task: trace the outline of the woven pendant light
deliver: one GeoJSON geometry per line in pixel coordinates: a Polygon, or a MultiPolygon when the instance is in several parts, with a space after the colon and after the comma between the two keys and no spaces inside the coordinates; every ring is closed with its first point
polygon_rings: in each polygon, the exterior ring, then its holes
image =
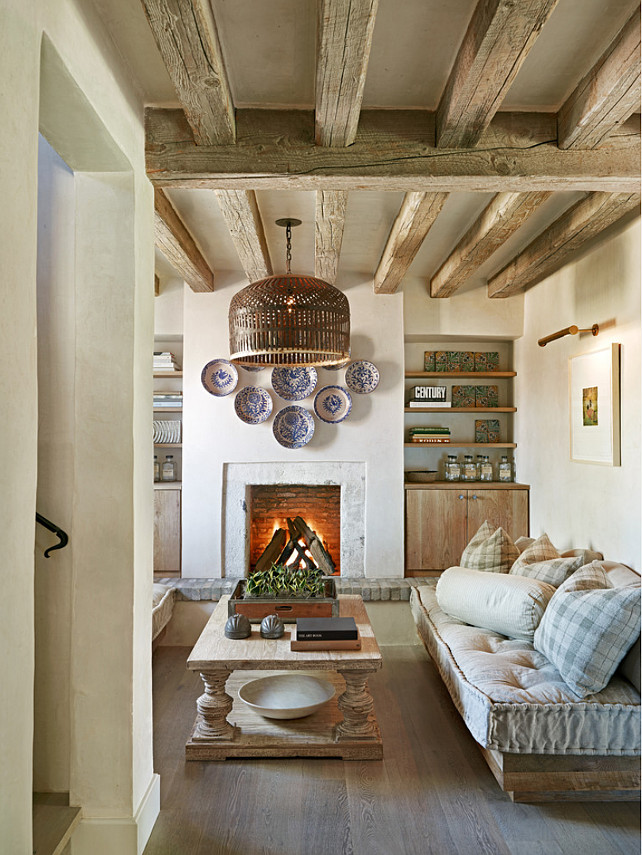
{"type": "Polygon", "coordinates": [[[291,227],[301,224],[299,220],[286,219],[275,221],[286,228],[287,243],[286,274],[273,276],[252,283],[234,295],[230,303],[229,316],[230,360],[239,366],[336,366],[346,362],[350,355],[350,311],[347,297],[338,289],[317,277],[296,275],[290,272],[291,248],[291,227]]]}

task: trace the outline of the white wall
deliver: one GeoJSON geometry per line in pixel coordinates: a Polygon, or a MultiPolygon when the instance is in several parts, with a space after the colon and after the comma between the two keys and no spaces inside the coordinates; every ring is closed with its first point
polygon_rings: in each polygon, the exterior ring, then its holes
{"type": "MultiPolygon", "coordinates": [[[[248,283],[244,279],[220,275],[215,292],[200,295],[186,288],[184,314],[184,437],[183,460],[183,576],[218,577],[222,575],[223,464],[227,462],[280,461],[364,461],[366,468],[366,497],[365,564],[367,576],[403,576],[403,340],[401,295],[374,296],[372,281],[355,275],[337,283],[350,300],[352,356],[375,362],[382,378],[374,394],[353,396],[353,411],[345,422],[332,426],[317,420],[313,440],[301,450],[284,450],[273,437],[272,424],[275,413],[286,404],[273,393],[274,411],[268,422],[250,427],[239,420],[234,411],[234,394],[219,399],[206,392],[200,381],[202,367],[213,358],[229,356],[228,327],[228,305],[233,294],[248,283]]],[[[269,389],[270,370],[251,374],[240,369],[239,385],[257,384],[269,389]]],[[[319,368],[319,386],[343,381],[343,371],[331,372],[319,368]]],[[[300,403],[312,411],[313,396],[300,403]]]]}
{"type": "Polygon", "coordinates": [[[531,533],[536,536],[546,531],[557,548],[592,547],[609,557],[641,570],[640,525],[640,226],[639,219],[614,236],[525,293],[525,335],[515,346],[517,408],[517,440],[520,457],[520,479],[531,484],[531,533]],[[621,344],[621,467],[571,462],[570,457],[568,381],[570,356],[608,347],[613,341],[621,344]],[[602,327],[599,336],[567,336],[540,349],[536,339],[573,324],[586,329],[596,322],[602,327]]]}

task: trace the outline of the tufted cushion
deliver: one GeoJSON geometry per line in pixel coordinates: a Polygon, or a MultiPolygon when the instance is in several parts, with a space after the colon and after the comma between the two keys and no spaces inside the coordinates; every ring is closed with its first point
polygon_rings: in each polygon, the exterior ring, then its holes
{"type": "Polygon", "coordinates": [[[535,578],[557,587],[585,563],[582,555],[567,558],[563,558],[551,542],[547,535],[543,534],[529,545],[519,556],[510,569],[511,574],[535,578]]]}
{"type": "Polygon", "coordinates": [[[612,588],[603,567],[596,561],[577,571],[556,590],[534,635],[534,647],[549,659],[572,691],[582,698],[602,690],[607,684],[621,661],[638,636],[640,629],[640,587],[612,588]]]}
{"type": "Polygon", "coordinates": [[[485,521],[465,548],[460,560],[460,566],[481,571],[497,573],[507,573],[515,560],[519,556],[519,551],[508,534],[502,527],[494,529],[489,522],[485,521]]]}
{"type": "Polygon", "coordinates": [[[452,567],[443,572],[438,581],[436,591],[440,608],[446,613],[473,626],[489,629],[508,637],[531,640],[547,605],[555,591],[554,587],[539,580],[505,574],[491,573],[460,567],[452,567]]]}

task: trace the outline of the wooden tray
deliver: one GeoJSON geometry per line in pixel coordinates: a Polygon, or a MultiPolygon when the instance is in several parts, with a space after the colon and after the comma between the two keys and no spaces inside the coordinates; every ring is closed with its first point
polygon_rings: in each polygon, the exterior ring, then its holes
{"type": "Polygon", "coordinates": [[[259,622],[268,615],[276,614],[285,622],[295,622],[298,617],[331,617],[339,615],[339,606],[334,579],[325,579],[325,597],[295,598],[270,598],[252,597],[244,598],[246,580],[242,579],[237,584],[228,602],[228,614],[232,615],[237,613],[246,615],[251,622],[259,622]]]}

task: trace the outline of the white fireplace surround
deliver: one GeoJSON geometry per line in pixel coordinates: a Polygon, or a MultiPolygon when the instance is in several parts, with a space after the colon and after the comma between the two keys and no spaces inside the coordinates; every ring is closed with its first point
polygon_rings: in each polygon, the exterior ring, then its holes
{"type": "Polygon", "coordinates": [[[340,510],[340,523],[341,539],[340,556],[341,576],[346,577],[365,577],[365,485],[366,469],[365,462],[312,462],[224,463],[223,488],[223,534],[224,576],[228,578],[241,578],[247,575],[249,564],[250,536],[249,527],[249,488],[254,485],[337,485],[341,487],[340,510]]]}

